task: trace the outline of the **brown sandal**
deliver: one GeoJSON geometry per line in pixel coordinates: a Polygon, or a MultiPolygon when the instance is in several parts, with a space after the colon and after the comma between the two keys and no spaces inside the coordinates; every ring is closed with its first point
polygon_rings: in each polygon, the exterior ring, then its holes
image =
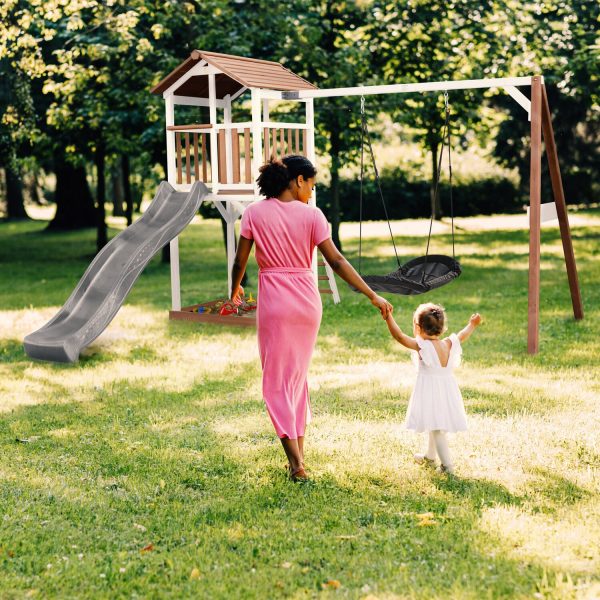
{"type": "Polygon", "coordinates": [[[303,466],[302,466],[297,469],[293,471],[289,467],[288,470],[290,479],[294,482],[308,481],[309,477],[305,470],[303,466]]]}

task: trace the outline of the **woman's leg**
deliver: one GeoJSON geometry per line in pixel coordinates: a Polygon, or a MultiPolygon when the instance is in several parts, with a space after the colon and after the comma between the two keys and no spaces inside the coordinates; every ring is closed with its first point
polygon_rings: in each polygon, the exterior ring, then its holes
{"type": "Polygon", "coordinates": [[[304,464],[304,436],[299,436],[297,439],[300,457],[302,464],[304,464]]]}
{"type": "Polygon", "coordinates": [[[445,432],[440,430],[436,430],[431,432],[434,438],[435,446],[443,468],[448,472],[453,472],[453,466],[447,441],[445,432]]]}
{"type": "Polygon", "coordinates": [[[297,439],[280,438],[289,462],[290,468],[292,473],[302,467],[302,457],[297,439]]]}

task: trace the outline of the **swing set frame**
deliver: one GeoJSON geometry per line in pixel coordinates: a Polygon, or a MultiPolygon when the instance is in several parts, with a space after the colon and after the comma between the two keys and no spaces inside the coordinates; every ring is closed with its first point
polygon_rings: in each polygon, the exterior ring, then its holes
{"type": "Polygon", "coordinates": [[[343,96],[389,94],[455,90],[481,88],[501,88],[527,111],[531,126],[530,151],[529,266],[528,287],[528,326],[527,349],[529,354],[536,354],[539,348],[541,205],[542,138],[545,146],[551,184],[559,225],[574,315],[576,320],[583,319],[584,314],[570,229],[568,215],[547,95],[543,76],[537,75],[531,77],[503,78],[409,84],[402,84],[307,90],[288,92],[262,92],[268,98],[297,100],[343,96]],[[518,88],[531,87],[531,99],[527,98],[518,88]]]}

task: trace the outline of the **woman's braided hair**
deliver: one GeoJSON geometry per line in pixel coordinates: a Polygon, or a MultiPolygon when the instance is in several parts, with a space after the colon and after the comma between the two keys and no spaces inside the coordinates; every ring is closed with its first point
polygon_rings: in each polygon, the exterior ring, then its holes
{"type": "Polygon", "coordinates": [[[283,191],[289,187],[289,183],[301,175],[306,179],[314,178],[317,172],[314,166],[306,157],[299,155],[289,155],[279,159],[273,157],[265,164],[258,169],[260,174],[257,180],[260,193],[267,198],[276,197],[280,196],[283,191]]]}

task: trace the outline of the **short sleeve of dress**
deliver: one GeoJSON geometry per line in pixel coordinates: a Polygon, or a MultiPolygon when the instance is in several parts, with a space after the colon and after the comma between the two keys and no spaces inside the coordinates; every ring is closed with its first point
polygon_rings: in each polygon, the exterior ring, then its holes
{"type": "Polygon", "coordinates": [[[240,235],[248,239],[253,239],[251,219],[250,210],[249,212],[248,207],[244,212],[241,219],[240,231],[240,235]]]}
{"type": "Polygon", "coordinates": [[[438,366],[437,355],[435,349],[431,343],[417,335],[415,339],[420,350],[414,352],[413,361],[417,367],[420,359],[425,365],[429,367],[438,366]]]}
{"type": "Polygon", "coordinates": [[[314,210],[315,216],[313,224],[312,235],[312,241],[313,245],[317,246],[330,237],[330,228],[325,216],[319,207],[314,210]]]}

